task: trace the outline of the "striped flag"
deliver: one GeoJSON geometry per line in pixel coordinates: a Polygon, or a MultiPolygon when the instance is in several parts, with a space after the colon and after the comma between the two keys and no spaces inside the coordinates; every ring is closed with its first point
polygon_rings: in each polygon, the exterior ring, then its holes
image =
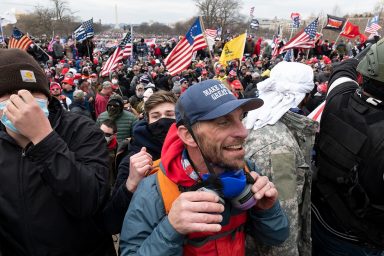
{"type": "Polygon", "coordinates": [[[318,18],[317,18],[312,22],[303,30],[294,37],[288,42],[280,49],[279,53],[281,53],[288,50],[292,48],[313,48],[315,45],[316,36],[317,34],[318,18]]]}
{"type": "Polygon", "coordinates": [[[121,45],[124,45],[123,56],[123,58],[129,58],[127,57],[132,56],[133,49],[132,42],[132,37],[130,32],[128,33],[127,33],[122,42],[121,45]]]}
{"type": "Polygon", "coordinates": [[[378,32],[377,31],[382,27],[378,24],[379,22],[379,16],[377,15],[375,16],[370,20],[365,29],[365,33],[366,32],[370,34],[374,34],[378,32]]]}
{"type": "Polygon", "coordinates": [[[213,39],[215,39],[217,35],[217,30],[213,29],[205,29],[205,34],[207,38],[209,37],[213,39]]]}
{"type": "Polygon", "coordinates": [[[23,50],[27,50],[31,44],[33,44],[32,40],[26,35],[23,34],[18,28],[14,27],[13,30],[13,32],[8,44],[8,48],[18,48],[23,50]]]}
{"type": "Polygon", "coordinates": [[[93,23],[93,19],[90,19],[90,20],[83,22],[79,27],[75,29],[74,34],[75,39],[80,42],[81,42],[86,39],[94,36],[94,30],[93,23]]]}
{"type": "Polygon", "coordinates": [[[213,50],[213,46],[215,43],[215,39],[217,36],[217,30],[213,29],[205,29],[205,34],[209,49],[210,50],[212,51],[213,50]]]}
{"type": "Polygon", "coordinates": [[[124,53],[127,57],[130,54],[132,54],[132,50],[131,33],[127,33],[126,35],[121,42],[116,48],[112,55],[108,58],[107,62],[103,65],[101,72],[102,77],[103,76],[107,76],[116,69],[120,61],[124,58],[124,53]],[[128,48],[127,45],[131,45],[128,48]]]}
{"type": "Polygon", "coordinates": [[[320,105],[307,116],[309,118],[320,123],[323,111],[325,107],[325,102],[327,101],[323,101],[320,105]]]}
{"type": "Polygon", "coordinates": [[[179,41],[179,42],[167,57],[164,61],[164,63],[172,76],[188,68],[189,65],[191,64],[193,51],[194,52],[207,47],[207,44],[204,38],[199,17],[196,20],[188,31],[183,39],[179,41]]]}

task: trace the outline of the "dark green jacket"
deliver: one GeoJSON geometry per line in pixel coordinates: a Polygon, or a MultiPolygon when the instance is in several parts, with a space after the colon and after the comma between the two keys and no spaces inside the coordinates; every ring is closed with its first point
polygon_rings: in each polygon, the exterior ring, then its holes
{"type": "MultiPolygon", "coordinates": [[[[133,113],[123,110],[123,111],[119,117],[115,120],[117,127],[117,138],[119,145],[124,139],[129,138],[132,136],[132,131],[133,125],[137,120],[137,119],[133,113]]],[[[102,113],[98,116],[97,122],[99,126],[100,126],[102,122],[109,118],[108,112],[106,111],[102,113]]]]}

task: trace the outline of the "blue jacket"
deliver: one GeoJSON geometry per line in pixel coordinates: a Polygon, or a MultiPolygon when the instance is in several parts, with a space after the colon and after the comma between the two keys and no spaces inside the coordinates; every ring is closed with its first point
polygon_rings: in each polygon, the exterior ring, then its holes
{"type": "MultiPolygon", "coordinates": [[[[158,187],[156,175],[152,175],[141,181],[134,195],[124,220],[120,238],[120,248],[122,256],[131,255],[182,255],[183,249],[184,236],[178,233],[171,225],[165,212],[164,205],[158,187]]],[[[289,233],[288,220],[281,208],[278,202],[271,209],[258,211],[252,210],[249,211],[249,220],[246,226],[246,230],[259,241],[264,244],[273,245],[280,244],[287,238],[289,233]]]]}

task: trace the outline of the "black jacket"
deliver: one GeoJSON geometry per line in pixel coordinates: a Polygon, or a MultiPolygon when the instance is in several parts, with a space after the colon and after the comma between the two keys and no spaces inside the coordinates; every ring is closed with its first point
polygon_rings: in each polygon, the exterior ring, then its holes
{"type": "Polygon", "coordinates": [[[112,195],[112,196],[103,212],[104,228],[111,234],[115,234],[120,233],[125,215],[128,209],[133,193],[128,190],[125,185],[129,175],[130,161],[130,157],[140,151],[142,147],[146,147],[148,153],[152,155],[154,161],[155,160],[159,159],[161,154],[162,144],[152,138],[153,136],[148,129],[148,122],[144,119],[136,123],[133,129],[133,135],[131,141],[127,145],[120,149],[120,155],[117,157],[116,166],[118,166],[118,172],[112,195]]]}
{"type": "Polygon", "coordinates": [[[64,255],[108,255],[107,252],[113,245],[111,237],[102,230],[98,217],[108,198],[108,154],[105,140],[102,133],[92,120],[64,111],[57,100],[53,98],[49,105],[50,114],[49,118],[54,131],[39,143],[35,145],[29,144],[24,150],[7,134],[3,126],[0,129],[0,237],[3,256],[12,255],[64,255]]]}

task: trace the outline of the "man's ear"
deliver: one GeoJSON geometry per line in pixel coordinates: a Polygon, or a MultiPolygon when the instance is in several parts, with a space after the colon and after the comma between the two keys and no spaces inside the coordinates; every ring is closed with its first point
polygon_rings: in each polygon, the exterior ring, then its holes
{"type": "Polygon", "coordinates": [[[185,144],[188,146],[193,147],[197,147],[197,145],[192,136],[188,130],[184,125],[180,125],[178,128],[177,132],[179,137],[183,142],[185,144]]]}

